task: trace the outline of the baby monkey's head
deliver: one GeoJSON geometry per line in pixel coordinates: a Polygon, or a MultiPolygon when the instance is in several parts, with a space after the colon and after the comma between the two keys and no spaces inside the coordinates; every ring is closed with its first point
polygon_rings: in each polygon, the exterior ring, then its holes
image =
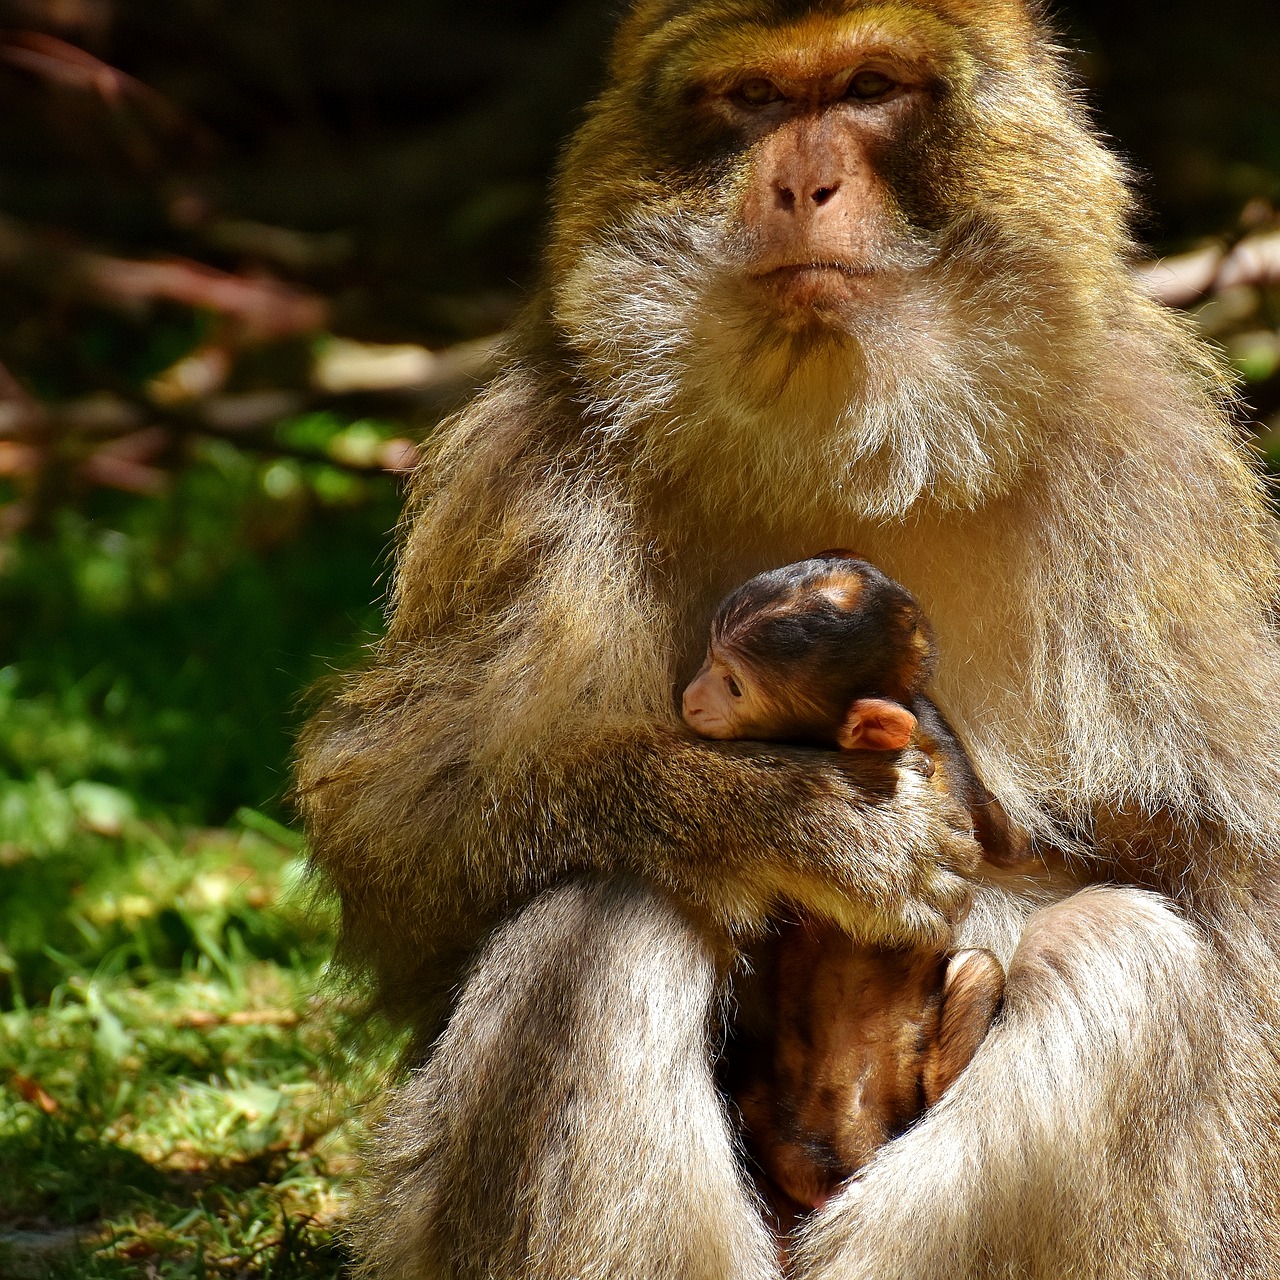
{"type": "Polygon", "coordinates": [[[928,685],[935,659],[932,629],[917,601],[904,587],[849,552],[831,551],[757,576],[730,594],[715,611],[706,661],[683,695],[683,717],[691,729],[705,738],[783,740],[853,748],[896,751],[908,743],[916,721],[907,706],[928,685]]]}

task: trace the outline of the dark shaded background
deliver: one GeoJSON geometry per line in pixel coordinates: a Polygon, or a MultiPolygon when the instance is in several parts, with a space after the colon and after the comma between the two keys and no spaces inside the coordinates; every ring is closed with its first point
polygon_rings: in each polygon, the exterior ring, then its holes
{"type": "MultiPolygon", "coordinates": [[[[618,7],[611,3],[532,4],[505,0],[374,0],[357,8],[330,0],[4,0],[0,23],[16,30],[44,30],[85,48],[164,97],[105,105],[98,96],[11,62],[0,73],[0,208],[18,218],[71,230],[124,250],[185,252],[231,267],[241,256],[208,242],[218,220],[238,219],[346,237],[350,253],[329,274],[309,275],[336,294],[336,327],[370,336],[459,337],[488,329],[511,291],[526,279],[540,224],[547,171],[599,77],[602,48],[618,7]]],[[[1224,227],[1252,196],[1274,197],[1280,165],[1280,18],[1271,0],[1236,0],[1210,5],[1183,0],[1081,0],[1054,10],[1097,105],[1099,121],[1138,169],[1151,214],[1144,233],[1163,248],[1224,227]]]]}
{"type": "Polygon", "coordinates": [[[1280,11],[1272,0],[1232,0],[1219,4],[1141,0],[1081,0],[1075,4],[1053,6],[1054,20],[1074,49],[1100,125],[1137,168],[1150,215],[1142,229],[1147,240],[1165,251],[1223,228],[1251,198],[1276,199],[1280,172],[1280,11]]]}

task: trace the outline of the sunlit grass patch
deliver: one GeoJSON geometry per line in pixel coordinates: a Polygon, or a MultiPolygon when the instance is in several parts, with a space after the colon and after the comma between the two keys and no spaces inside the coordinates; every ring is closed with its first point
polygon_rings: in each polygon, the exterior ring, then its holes
{"type": "Polygon", "coordinates": [[[356,1112],[393,1064],[399,1045],[355,1030],[343,1003],[323,983],[332,921],[309,897],[295,837],[259,814],[244,811],[234,830],[185,830],[124,818],[118,836],[104,836],[80,822],[60,844],[13,842],[0,870],[0,939],[4,939],[4,1011],[0,1013],[0,1273],[70,1277],[229,1275],[275,1277],[337,1275],[344,1264],[338,1229],[358,1137],[356,1112]]]}
{"type": "Polygon", "coordinates": [[[288,485],[266,479],[279,460],[213,440],[195,443],[165,489],[148,498],[94,490],[53,508],[35,529],[0,544],[0,1276],[293,1276],[338,1274],[342,1252],[334,1237],[357,1137],[353,1116],[398,1049],[348,1012],[323,978],[335,922],[323,903],[310,902],[300,839],[279,824],[291,746],[311,682],[346,664],[379,627],[378,574],[400,503],[394,480],[328,474],[401,429],[330,415],[281,427],[320,433],[315,442],[289,441],[288,485]]]}

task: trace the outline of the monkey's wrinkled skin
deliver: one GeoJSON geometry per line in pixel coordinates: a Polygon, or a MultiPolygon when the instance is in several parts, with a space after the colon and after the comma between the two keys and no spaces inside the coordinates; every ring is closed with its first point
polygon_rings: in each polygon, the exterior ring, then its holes
{"type": "Polygon", "coordinates": [[[296,785],[317,864],[341,898],[345,955],[369,967],[388,1006],[414,1021],[432,1056],[397,1096],[377,1138],[358,1243],[371,1274],[420,1280],[757,1280],[778,1275],[778,1249],[748,1181],[711,1064],[722,1018],[749,1004],[749,985],[722,999],[735,956],[781,899],[867,943],[986,946],[1009,963],[1004,1015],[945,1098],[800,1228],[789,1267],[814,1280],[1249,1280],[1280,1276],[1280,974],[1276,860],[1280,845],[1280,664],[1275,527],[1229,422],[1219,364],[1131,284],[1123,175],[1092,134],[1049,39],[1017,0],[645,0],[622,25],[608,85],[563,161],[542,288],[490,387],[438,434],[416,480],[385,641],[304,735],[296,785]],[[677,694],[697,669],[713,602],[751,574],[829,546],[850,546],[911,589],[935,624],[941,658],[932,690],[1008,814],[1073,871],[986,886],[954,939],[978,856],[963,819],[908,760],[696,740],[679,724],[677,694]]]}

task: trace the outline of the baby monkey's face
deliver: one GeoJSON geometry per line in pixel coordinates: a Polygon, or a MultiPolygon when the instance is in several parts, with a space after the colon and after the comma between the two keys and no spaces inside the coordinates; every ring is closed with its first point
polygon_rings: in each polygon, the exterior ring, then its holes
{"type": "Polygon", "coordinates": [[[733,655],[720,651],[713,643],[700,670],[683,693],[683,720],[700,737],[719,740],[763,738],[770,737],[778,721],[778,710],[773,701],[765,697],[761,684],[747,665],[733,655]]]}
{"type": "Polygon", "coordinates": [[[907,591],[867,563],[842,553],[833,552],[753,577],[722,601],[711,623],[707,658],[683,694],[683,719],[690,729],[705,738],[788,742],[844,749],[900,750],[909,740],[917,722],[906,704],[924,683],[923,667],[932,645],[917,604],[907,591]]]}
{"type": "MultiPolygon", "coordinates": [[[[729,646],[712,642],[702,667],[684,691],[682,706],[684,723],[702,738],[723,740],[795,741],[851,750],[898,751],[908,744],[917,727],[916,717],[900,703],[879,697],[854,698],[848,705],[832,708],[817,689],[806,686],[805,673],[782,670],[765,675],[729,646]]],[[[814,673],[808,672],[810,686],[814,673]]]]}

